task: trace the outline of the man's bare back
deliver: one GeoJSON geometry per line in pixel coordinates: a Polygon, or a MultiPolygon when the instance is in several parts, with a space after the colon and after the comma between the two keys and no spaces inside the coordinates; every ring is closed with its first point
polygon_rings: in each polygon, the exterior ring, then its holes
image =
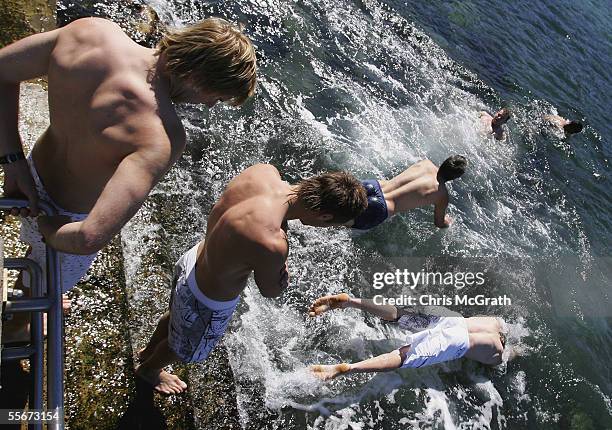
{"type": "Polygon", "coordinates": [[[434,222],[437,227],[444,228],[449,227],[453,220],[445,213],[449,202],[448,191],[444,182],[439,177],[439,168],[429,160],[422,160],[410,167],[399,175],[388,181],[379,181],[385,198],[389,217],[421,206],[434,205],[434,222]]]}
{"type": "Polygon", "coordinates": [[[264,296],[277,296],[287,285],[288,276],[285,263],[288,253],[285,218],[289,207],[288,202],[293,187],[281,180],[279,172],[273,166],[260,164],[250,167],[230,182],[221,198],[215,205],[210,213],[205,240],[200,244],[196,269],[197,284],[204,294],[214,300],[230,300],[238,296],[245,286],[250,272],[255,271],[255,280],[264,296]]]}
{"type": "Polygon", "coordinates": [[[211,18],[165,37],[157,50],[141,47],[130,39],[118,26],[109,21],[96,18],[84,18],[59,29],[24,38],[0,50],[0,120],[0,155],[19,156],[23,149],[17,130],[17,105],[20,81],[47,75],[49,84],[50,126],[36,144],[32,153],[36,175],[24,160],[5,165],[5,196],[26,195],[30,211],[22,210],[21,215],[36,215],[40,188],[34,176],[39,176],[49,198],[64,212],[88,215],[82,221],[75,221],[67,217],[40,217],[38,227],[47,244],[65,253],[90,255],[102,248],[137,211],[150,191],[181,153],[185,144],[185,133],[172,102],[202,103],[211,107],[218,101],[241,103],[253,93],[255,86],[255,53],[249,40],[228,22],[211,18]],[[224,66],[208,63],[206,55],[215,55],[229,59],[224,66]],[[192,56],[186,56],[184,48],[188,45],[192,56]],[[205,55],[197,56],[194,51],[201,50],[205,55]],[[176,73],[177,63],[182,69],[176,73]]]}
{"type": "Polygon", "coordinates": [[[124,159],[132,164],[141,164],[154,169],[154,175],[140,176],[142,166],[135,166],[132,178],[146,186],[158,179],[177,158],[184,148],[185,135],[165,84],[159,77],[153,78],[157,61],[154,50],[142,47],[134,42],[114,23],[102,19],[90,18],[74,22],[59,32],[48,62],[49,98],[51,125],[35,146],[33,155],[36,166],[49,194],[59,205],[72,212],[89,213],[124,159]],[[140,156],[141,151],[147,151],[150,155],[140,156]]]}
{"type": "Polygon", "coordinates": [[[367,207],[367,195],[360,182],[347,172],[332,172],[305,179],[292,186],[281,180],[279,173],[273,166],[260,164],[247,169],[231,181],[210,214],[205,239],[188,251],[177,261],[170,310],[162,316],[146,347],[138,353],[142,363],[135,372],[162,393],[171,394],[182,392],[187,385],[177,377],[163,370],[166,365],[179,361],[194,362],[206,360],[212,350],[224,334],[251,272],[263,297],[279,296],[287,286],[289,277],[287,267],[288,243],[286,233],[288,220],[299,219],[304,224],[323,227],[340,226],[359,215],[367,207]]]}
{"type": "Polygon", "coordinates": [[[429,160],[422,160],[413,165],[399,175],[388,181],[379,181],[382,187],[390,216],[398,212],[403,212],[414,208],[431,204],[438,204],[448,199],[448,193],[446,188],[443,183],[439,183],[437,179],[437,173],[439,169],[429,160]]]}

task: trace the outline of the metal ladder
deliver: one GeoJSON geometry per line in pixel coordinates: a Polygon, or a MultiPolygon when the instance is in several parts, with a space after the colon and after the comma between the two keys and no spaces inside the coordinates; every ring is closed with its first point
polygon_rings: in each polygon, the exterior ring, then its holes
{"type": "MultiPolygon", "coordinates": [[[[46,252],[47,277],[45,290],[41,269],[37,263],[27,258],[4,258],[4,267],[8,269],[25,270],[30,274],[31,297],[7,300],[3,305],[5,314],[24,312],[32,312],[30,331],[32,335],[28,346],[2,348],[1,361],[29,359],[32,382],[29,399],[29,410],[44,410],[43,388],[44,374],[43,368],[44,360],[43,312],[47,314],[47,388],[46,411],[58,417],[52,421],[46,421],[47,428],[57,430],[64,429],[64,353],[62,296],[58,257],[56,251],[47,245],[46,252]]],[[[28,205],[27,200],[0,198],[0,211],[15,207],[22,208],[28,205]]],[[[47,215],[55,215],[56,211],[49,205],[40,200],[39,207],[47,215]]],[[[29,429],[42,429],[42,422],[29,424],[29,429]]]]}

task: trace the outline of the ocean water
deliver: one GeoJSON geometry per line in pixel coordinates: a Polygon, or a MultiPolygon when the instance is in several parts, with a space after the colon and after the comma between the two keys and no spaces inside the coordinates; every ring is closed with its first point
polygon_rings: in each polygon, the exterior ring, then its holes
{"type": "MultiPolygon", "coordinates": [[[[242,109],[182,107],[191,145],[178,165],[154,192],[173,195],[185,205],[185,222],[171,241],[172,257],[178,257],[204,233],[207,214],[229,180],[251,164],[268,161],[278,167],[286,181],[294,181],[323,170],[347,169],[359,177],[391,178],[422,157],[441,163],[449,154],[464,154],[471,164],[465,176],[451,185],[452,228],[442,232],[433,226],[431,208],[417,209],[360,236],[345,229],[316,229],[290,222],[290,289],[276,300],[262,298],[252,283],[248,286],[225,340],[235,378],[241,424],[247,429],[394,429],[398,428],[481,429],[601,429],[612,428],[611,237],[610,145],[611,129],[606,117],[610,104],[611,13],[605,2],[543,1],[539,2],[429,1],[221,1],[149,0],[165,24],[176,26],[213,15],[242,22],[258,50],[260,81],[257,96],[242,109]],[[344,291],[367,297],[377,293],[363,281],[372,267],[393,267],[400,258],[461,257],[468,267],[477,258],[495,274],[483,293],[507,294],[514,299],[513,307],[478,310],[503,317],[509,326],[508,341],[517,357],[492,370],[465,360],[429,368],[349,377],[322,384],[307,373],[307,364],[361,360],[391,350],[406,335],[356,311],[337,312],[312,321],[305,314],[310,303],[321,294],[344,291]],[[478,133],[478,111],[496,111],[502,105],[512,109],[508,142],[486,140],[478,133]],[[545,130],[540,117],[554,112],[585,123],[584,133],[565,139],[545,130]]],[[[474,309],[457,309],[470,316],[474,309]]]]}

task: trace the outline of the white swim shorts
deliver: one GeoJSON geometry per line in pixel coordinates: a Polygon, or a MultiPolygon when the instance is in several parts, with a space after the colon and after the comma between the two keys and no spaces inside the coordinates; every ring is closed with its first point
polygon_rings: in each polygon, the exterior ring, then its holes
{"type": "Polygon", "coordinates": [[[462,317],[437,317],[431,319],[427,329],[412,334],[407,337],[406,343],[410,346],[409,351],[403,360],[401,368],[417,368],[457,359],[465,355],[469,348],[469,337],[466,319],[462,317]]]}
{"type": "MultiPolygon", "coordinates": [[[[96,257],[97,253],[86,255],[76,255],[57,252],[60,269],[60,274],[62,292],[66,292],[72,288],[86,273],[96,257]]],[[[22,217],[21,221],[20,240],[31,246],[31,253],[27,256],[41,266],[43,276],[43,280],[46,280],[46,247],[42,240],[42,236],[39,232],[36,218],[28,217],[22,217]]],[[[38,193],[39,199],[45,202],[51,206],[57,211],[57,215],[61,215],[68,216],[73,222],[80,221],[86,218],[88,214],[68,212],[56,204],[49,196],[38,174],[30,153],[27,160],[38,193]]],[[[29,286],[29,276],[27,272],[23,273],[23,281],[24,285],[29,286]]]]}
{"type": "Polygon", "coordinates": [[[169,346],[179,357],[184,362],[199,362],[205,360],[226,331],[232,315],[239,301],[239,296],[230,301],[221,301],[213,300],[204,295],[196,283],[195,268],[197,257],[198,243],[180,258],[175,265],[175,283],[172,293],[170,308],[170,319],[168,339],[169,346]]]}

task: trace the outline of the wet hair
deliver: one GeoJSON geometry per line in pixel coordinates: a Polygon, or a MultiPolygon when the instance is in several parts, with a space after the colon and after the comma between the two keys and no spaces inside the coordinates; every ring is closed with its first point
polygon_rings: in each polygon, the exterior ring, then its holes
{"type": "Polygon", "coordinates": [[[296,193],[297,197],[302,201],[307,210],[318,213],[328,213],[334,217],[329,222],[340,223],[344,223],[355,218],[363,212],[368,207],[366,191],[361,182],[349,173],[340,171],[327,173],[311,177],[303,180],[298,183],[296,193]]]}
{"type": "Polygon", "coordinates": [[[573,134],[578,133],[582,131],[583,127],[582,123],[575,121],[570,121],[570,122],[564,125],[563,128],[564,132],[568,134],[573,134]]]}
{"type": "Polygon", "coordinates": [[[464,157],[459,155],[455,155],[448,158],[443,162],[438,171],[437,176],[438,181],[442,182],[446,182],[451,181],[458,178],[463,175],[467,166],[467,159],[464,157]]]}
{"type": "Polygon", "coordinates": [[[236,106],[242,105],[248,98],[254,94],[256,83],[256,56],[254,48],[248,37],[237,27],[225,20],[218,18],[208,18],[186,28],[169,32],[164,35],[157,48],[157,55],[166,55],[166,70],[169,75],[176,77],[194,86],[198,90],[218,92],[222,95],[231,97],[226,103],[236,106]]]}
{"type": "Polygon", "coordinates": [[[507,108],[502,108],[502,109],[493,115],[492,126],[496,126],[497,121],[495,120],[495,116],[499,113],[501,112],[502,114],[507,116],[503,123],[507,122],[511,117],[511,111],[507,108]]]}
{"type": "Polygon", "coordinates": [[[504,108],[500,109],[500,111],[501,112],[506,115],[507,115],[509,119],[511,116],[511,111],[507,108],[504,108]]]}

